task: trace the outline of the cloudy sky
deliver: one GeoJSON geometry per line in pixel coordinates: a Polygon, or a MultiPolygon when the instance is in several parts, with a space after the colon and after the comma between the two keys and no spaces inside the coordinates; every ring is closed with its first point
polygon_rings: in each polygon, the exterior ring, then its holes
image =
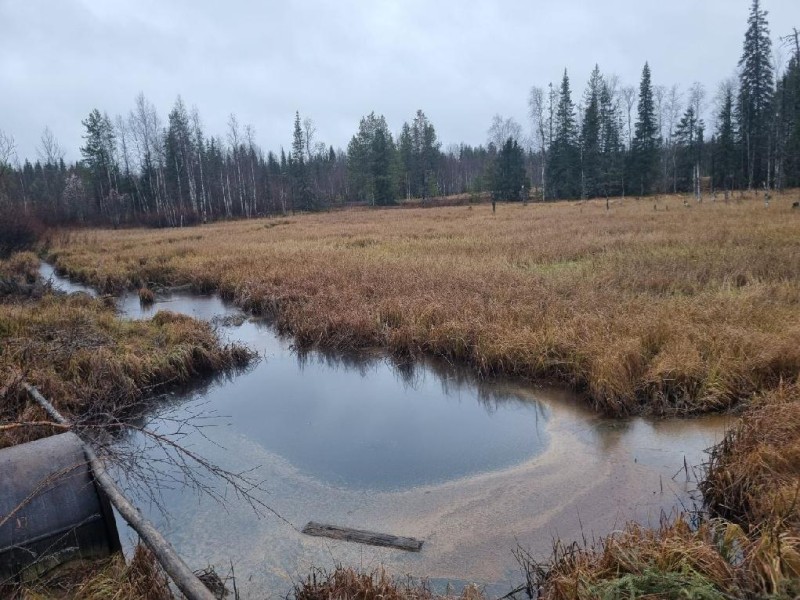
{"type": "MultiPolygon", "coordinates": [[[[578,97],[595,62],[604,73],[615,73],[626,83],[637,84],[644,60],[650,61],[655,83],[687,87],[697,79],[713,91],[719,81],[733,74],[740,53],[750,0],[498,0],[313,1],[193,0],[0,0],[0,129],[15,136],[20,156],[34,157],[43,127],[49,126],[72,159],[77,159],[82,131],[81,121],[94,106],[110,115],[127,114],[140,91],[166,115],[177,96],[198,107],[207,133],[222,134],[230,112],[255,127],[259,144],[270,150],[290,145],[294,110],[315,120],[320,141],[344,148],[363,114],[373,111],[385,114],[394,132],[421,107],[433,122],[443,143],[483,143],[493,114],[512,116],[527,126],[527,96],[530,86],[557,82],[567,67],[578,97]]],[[[800,25],[800,0],[764,0],[774,39],[800,25]]]]}

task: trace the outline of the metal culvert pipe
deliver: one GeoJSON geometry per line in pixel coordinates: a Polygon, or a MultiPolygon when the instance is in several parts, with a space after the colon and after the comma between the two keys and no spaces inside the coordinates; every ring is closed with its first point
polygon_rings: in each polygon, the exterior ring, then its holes
{"type": "Polygon", "coordinates": [[[106,496],[96,484],[80,438],[73,433],[68,432],[0,450],[0,581],[27,581],[59,565],[72,560],[103,557],[120,550],[120,542],[112,510],[106,496]]]}

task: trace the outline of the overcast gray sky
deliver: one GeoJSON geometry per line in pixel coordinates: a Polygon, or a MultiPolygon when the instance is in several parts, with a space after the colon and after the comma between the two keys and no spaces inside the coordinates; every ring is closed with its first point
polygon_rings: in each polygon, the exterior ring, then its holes
{"type": "MultiPolygon", "coordinates": [[[[626,83],[637,84],[644,60],[649,60],[655,84],[688,86],[697,79],[713,92],[719,81],[735,72],[751,0],[512,0],[475,2],[464,0],[265,2],[242,0],[0,0],[0,129],[16,137],[19,155],[34,158],[43,127],[50,127],[72,160],[79,157],[82,129],[80,122],[94,106],[113,115],[127,114],[140,90],[165,116],[178,94],[200,110],[207,134],[223,134],[229,113],[234,112],[242,124],[253,124],[261,147],[274,150],[290,144],[294,110],[316,121],[319,140],[344,148],[362,116],[372,110],[384,114],[394,132],[421,107],[433,122],[444,145],[457,142],[484,143],[492,115],[512,116],[527,126],[527,96],[530,86],[557,82],[567,67],[577,100],[595,63],[606,73],[616,73],[626,83]]],[[[800,0],[765,0],[773,39],[800,25],[800,0]]]]}

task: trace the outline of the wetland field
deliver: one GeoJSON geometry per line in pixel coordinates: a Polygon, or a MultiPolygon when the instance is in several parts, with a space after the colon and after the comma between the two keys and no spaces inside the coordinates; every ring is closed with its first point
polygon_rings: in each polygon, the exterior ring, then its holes
{"type": "MultiPolygon", "coordinates": [[[[117,396],[160,405],[140,418],[155,431],[205,411],[211,426],[181,441],[227,470],[258,468],[273,515],[256,519],[245,501],[228,497],[224,509],[207,497],[164,488],[158,507],[143,508],[193,566],[235,564],[242,597],[284,596],[321,597],[339,584],[374,589],[386,584],[383,573],[428,581],[429,591],[397,584],[398,598],[450,593],[474,582],[486,597],[498,597],[521,585],[548,598],[622,597],[631,590],[669,595],[688,589],[698,598],[793,597],[800,572],[799,512],[796,505],[800,440],[800,214],[790,206],[799,194],[787,193],[766,206],[755,198],[684,205],[678,197],[539,204],[472,205],[339,211],[166,229],[61,229],[48,232],[36,255],[19,254],[0,264],[6,285],[0,315],[7,420],[41,420],[17,387],[25,377],[72,415],[90,413],[117,396]],[[423,552],[414,555],[303,536],[297,531],[310,519],[424,538],[423,552]],[[313,584],[300,585],[314,568],[329,572],[313,584]]],[[[2,430],[6,446],[48,433],[45,426],[2,430]]],[[[118,441],[145,456],[155,451],[134,434],[118,441]]]]}

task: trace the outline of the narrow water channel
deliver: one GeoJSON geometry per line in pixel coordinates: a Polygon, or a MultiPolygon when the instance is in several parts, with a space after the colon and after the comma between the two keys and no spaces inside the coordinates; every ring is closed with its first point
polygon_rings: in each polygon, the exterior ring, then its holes
{"type": "MultiPolygon", "coordinates": [[[[313,567],[329,568],[338,563],[367,567],[385,566],[390,572],[428,578],[436,587],[473,581],[486,585],[489,593],[502,595],[522,580],[511,552],[519,543],[544,559],[555,535],[569,541],[607,534],[632,519],[656,525],[661,515],[693,504],[694,475],[683,468],[705,462],[704,450],[721,439],[727,419],[715,416],[689,420],[605,419],[591,413],[566,391],[510,380],[478,380],[463,368],[432,360],[410,366],[396,363],[380,352],[347,355],[318,352],[298,353],[265,322],[251,319],[217,297],[177,293],[158,297],[154,307],[143,308],[133,293],[118,298],[118,311],[128,319],[148,318],[162,309],[213,321],[223,339],[247,344],[263,357],[257,365],[241,373],[219,377],[164,399],[171,419],[198,413],[207,414],[206,427],[183,440],[193,451],[234,472],[253,468],[267,493],[263,499],[278,515],[256,516],[245,501],[230,494],[224,505],[176,485],[159,488],[161,510],[149,503],[142,506],[192,566],[234,564],[242,597],[283,597],[313,567]],[[417,537],[426,541],[419,555],[304,536],[298,532],[308,520],[417,537]]],[[[92,291],[58,276],[44,263],[40,273],[62,291],[92,291]]],[[[174,422],[160,414],[150,418],[149,427],[168,432],[174,422]]]]}

